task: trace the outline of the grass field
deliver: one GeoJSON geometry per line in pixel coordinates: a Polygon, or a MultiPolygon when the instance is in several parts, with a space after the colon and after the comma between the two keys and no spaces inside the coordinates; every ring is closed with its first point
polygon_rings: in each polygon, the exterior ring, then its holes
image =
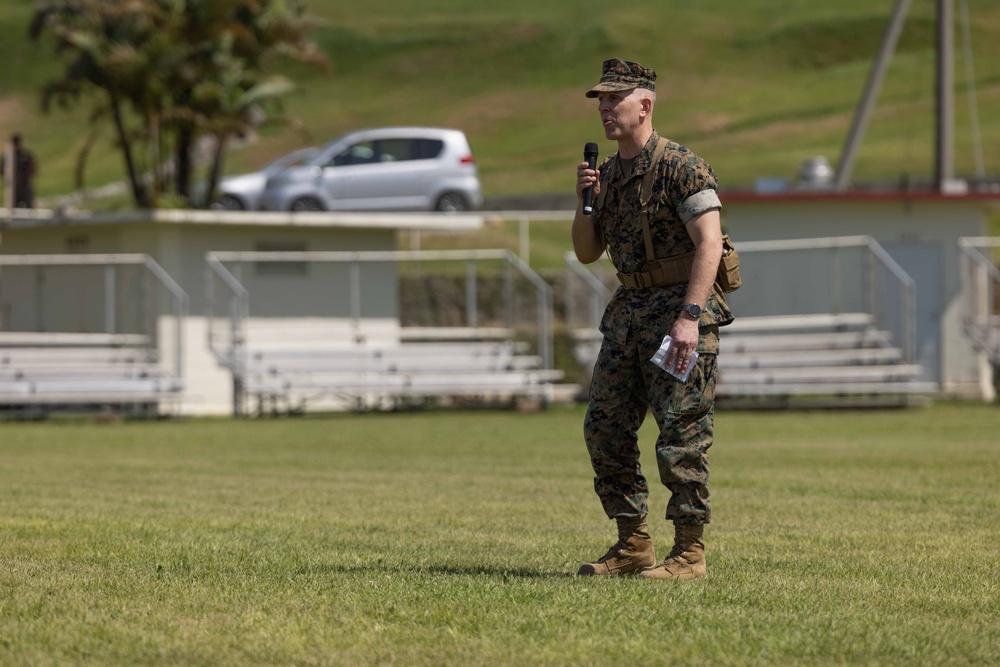
{"type": "MultiPolygon", "coordinates": [[[[712,457],[715,520],[706,532],[710,578],[682,584],[574,578],[579,562],[603,554],[613,535],[593,493],[581,435],[582,409],[555,409],[542,413],[479,412],[354,415],[232,422],[227,420],[101,425],[80,423],[0,424],[0,665],[596,665],[600,664],[821,665],[992,665],[1000,662],[1000,570],[996,542],[1000,529],[1000,413],[996,406],[943,404],[907,411],[719,413],[712,457]]],[[[667,552],[668,527],[659,519],[652,528],[660,554],[667,552]]],[[[662,516],[666,493],[653,490],[654,515],[662,516]]],[[[654,435],[647,424],[642,433],[647,453],[654,435]]]]}

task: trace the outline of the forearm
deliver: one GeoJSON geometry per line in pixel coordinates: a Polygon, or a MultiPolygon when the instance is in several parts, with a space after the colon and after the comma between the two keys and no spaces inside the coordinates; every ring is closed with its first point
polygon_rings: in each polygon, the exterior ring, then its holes
{"type": "Polygon", "coordinates": [[[689,282],[684,302],[686,304],[694,303],[704,307],[712,291],[716,278],[719,264],[722,254],[722,241],[720,236],[717,241],[713,239],[706,239],[696,249],[689,282]]]}
{"type": "MultiPolygon", "coordinates": [[[[696,304],[702,307],[706,305],[711,294],[722,253],[722,242],[721,223],[718,210],[710,210],[688,222],[687,229],[696,248],[684,304],[696,304]]],[[[699,336],[699,320],[682,311],[678,316],[670,333],[676,343],[666,360],[669,365],[676,355],[680,361],[679,370],[685,370],[692,352],[697,348],[699,336]]]]}
{"type": "Polygon", "coordinates": [[[600,192],[600,172],[590,168],[586,161],[577,165],[577,183],[576,187],[577,205],[572,225],[571,234],[574,251],[578,260],[585,264],[594,262],[600,258],[604,251],[604,241],[599,227],[594,220],[594,216],[583,214],[583,200],[584,192],[591,188],[592,200],[596,200],[600,192]]]}
{"type": "Polygon", "coordinates": [[[688,223],[688,230],[696,247],[688,288],[685,298],[684,304],[694,303],[704,307],[712,292],[723,250],[720,216],[718,210],[710,210],[688,223]]]}
{"type": "Polygon", "coordinates": [[[604,251],[604,245],[599,228],[595,223],[592,216],[582,214],[582,202],[579,201],[572,225],[571,234],[574,251],[578,260],[583,263],[591,263],[600,258],[604,251]]]}

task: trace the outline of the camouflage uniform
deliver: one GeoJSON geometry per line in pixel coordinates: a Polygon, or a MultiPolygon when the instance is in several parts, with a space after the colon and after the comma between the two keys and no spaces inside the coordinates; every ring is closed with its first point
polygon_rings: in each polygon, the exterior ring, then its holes
{"type": "MultiPolygon", "coordinates": [[[[713,441],[714,398],[719,327],[734,320],[728,305],[717,289],[709,298],[699,322],[698,360],[687,382],[682,384],[649,361],[681,312],[688,285],[629,289],[619,286],[605,312],[600,327],[604,338],[594,371],[585,426],[585,439],[595,473],[595,489],[609,518],[647,514],[648,485],[640,469],[637,432],[650,408],[661,431],[656,443],[656,456],[661,482],[672,492],[665,518],[680,524],[702,524],[710,522],[709,467],[707,452],[713,441]]],[[[651,164],[656,143],[666,140],[654,132],[628,174],[622,175],[617,154],[605,160],[600,168],[602,193],[593,212],[594,223],[599,226],[612,261],[620,273],[640,272],[647,261],[640,215],[640,188],[647,169],[657,170],[649,212],[651,236],[657,260],[695,250],[684,224],[704,211],[719,207],[716,176],[708,164],[685,147],[670,141],[660,162],[651,164]]]]}

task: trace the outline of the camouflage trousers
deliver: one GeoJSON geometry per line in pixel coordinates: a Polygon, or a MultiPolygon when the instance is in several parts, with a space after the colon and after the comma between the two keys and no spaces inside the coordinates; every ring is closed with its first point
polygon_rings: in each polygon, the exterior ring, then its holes
{"type": "Polygon", "coordinates": [[[712,444],[716,377],[716,354],[701,353],[686,383],[681,383],[649,361],[660,344],[659,339],[648,335],[633,335],[625,345],[605,336],[594,370],[589,403],[584,426],[586,443],[595,474],[594,487],[608,517],[644,515],[648,512],[648,484],[640,468],[637,432],[646,417],[647,410],[651,410],[659,428],[655,449],[660,481],[672,492],[666,511],[666,520],[682,524],[704,524],[710,522],[709,467],[707,451],[712,444]]]}

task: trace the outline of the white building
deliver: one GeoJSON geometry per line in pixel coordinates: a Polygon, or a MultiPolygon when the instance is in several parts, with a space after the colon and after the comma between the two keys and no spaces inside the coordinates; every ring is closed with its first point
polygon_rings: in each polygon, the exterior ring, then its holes
{"type": "MultiPolygon", "coordinates": [[[[50,255],[70,253],[139,253],[151,256],[188,294],[189,308],[183,333],[183,369],[185,388],[179,410],[186,414],[228,414],[234,405],[231,373],[220,366],[208,347],[207,253],[214,251],[246,252],[265,251],[392,251],[400,231],[466,231],[481,228],[484,219],[477,215],[412,214],[252,213],[161,210],[115,214],[58,215],[42,211],[27,211],[3,221],[0,255],[50,255]]],[[[102,313],[107,290],[102,273],[58,272],[35,273],[6,269],[0,279],[0,330],[106,332],[107,326],[141,328],[153,302],[157,347],[163,364],[172,365],[176,357],[172,312],[163,305],[149,299],[149,290],[132,274],[121,274],[114,283],[116,312],[110,321],[102,313]]],[[[346,284],[346,267],[288,262],[244,266],[239,280],[252,295],[250,324],[280,335],[292,325],[319,333],[344,332],[351,315],[347,289],[329,289],[329,285],[346,284]]],[[[380,331],[390,340],[399,327],[396,263],[382,262],[364,266],[366,290],[361,308],[368,332],[380,331]]]]}

